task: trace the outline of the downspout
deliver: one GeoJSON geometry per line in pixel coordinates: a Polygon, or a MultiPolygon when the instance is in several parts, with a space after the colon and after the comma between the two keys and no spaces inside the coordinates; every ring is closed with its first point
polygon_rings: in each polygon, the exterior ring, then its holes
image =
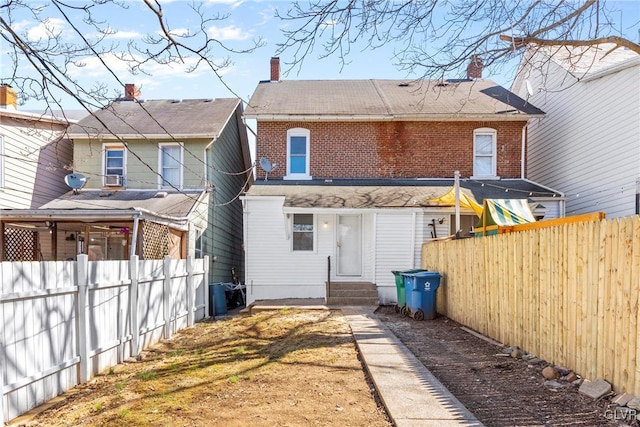
{"type": "Polygon", "coordinates": [[[527,134],[528,122],[523,126],[522,131],[521,156],[521,179],[525,179],[525,168],[526,146],[526,138],[527,134]]]}

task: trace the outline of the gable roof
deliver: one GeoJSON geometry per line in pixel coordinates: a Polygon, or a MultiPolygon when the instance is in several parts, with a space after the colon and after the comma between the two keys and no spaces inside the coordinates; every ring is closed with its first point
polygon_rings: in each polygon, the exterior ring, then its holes
{"type": "Polygon", "coordinates": [[[466,80],[299,80],[261,82],[256,89],[245,111],[245,118],[264,120],[411,120],[525,120],[533,116],[543,116],[544,112],[506,89],[489,80],[466,80]]]}
{"type": "Polygon", "coordinates": [[[141,101],[135,100],[118,100],[88,116],[69,128],[68,133],[71,138],[103,137],[108,138],[114,135],[131,138],[160,136],[212,138],[218,136],[234,112],[240,104],[240,99],[234,98],[222,98],[218,99],[158,100],[141,101]]]}
{"type": "Polygon", "coordinates": [[[640,56],[635,52],[628,49],[618,48],[616,44],[612,43],[604,43],[599,45],[587,46],[568,46],[564,45],[548,46],[539,46],[535,45],[530,47],[530,55],[540,53],[544,55],[573,75],[579,78],[589,77],[603,73],[621,67],[636,65],[640,65],[640,56]]]}

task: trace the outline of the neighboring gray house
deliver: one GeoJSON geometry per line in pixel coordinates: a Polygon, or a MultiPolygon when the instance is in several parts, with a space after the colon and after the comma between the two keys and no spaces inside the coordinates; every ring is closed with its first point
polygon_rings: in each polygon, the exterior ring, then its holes
{"type": "MultiPolygon", "coordinates": [[[[39,231],[37,240],[34,259],[74,259],[77,253],[87,253],[92,259],[127,259],[135,253],[144,259],[156,259],[168,255],[177,258],[211,256],[210,281],[230,281],[231,268],[243,270],[242,223],[242,206],[237,196],[251,185],[252,175],[246,129],[242,121],[242,105],[240,99],[139,100],[136,86],[127,85],[124,96],[69,128],[68,135],[73,141],[73,171],[70,182],[82,182],[82,188],[70,191],[36,209],[26,210],[1,210],[3,228],[15,230],[29,223],[39,231]]],[[[8,249],[4,250],[3,259],[10,259],[8,249]]]]}
{"type": "Polygon", "coordinates": [[[609,217],[621,217],[640,213],[640,137],[640,55],[627,49],[615,48],[614,44],[602,44],[597,46],[587,47],[552,46],[548,47],[531,46],[523,60],[513,85],[512,91],[546,111],[546,116],[531,120],[528,126],[527,174],[530,179],[562,191],[566,196],[566,214],[571,215],[602,211],[609,217]]]}

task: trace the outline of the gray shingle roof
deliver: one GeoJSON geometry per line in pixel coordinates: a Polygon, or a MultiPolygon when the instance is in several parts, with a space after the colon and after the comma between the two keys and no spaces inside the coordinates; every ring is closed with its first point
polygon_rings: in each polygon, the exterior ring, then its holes
{"type": "Polygon", "coordinates": [[[261,82],[256,89],[245,111],[246,118],[269,119],[285,119],[293,117],[309,120],[319,120],[330,116],[334,119],[393,120],[411,119],[416,120],[458,120],[493,117],[499,120],[516,118],[525,119],[531,115],[543,115],[544,112],[489,80],[463,80],[451,81],[419,80],[415,81],[407,80],[286,80],[273,82],[261,82]]]}
{"type": "Polygon", "coordinates": [[[115,134],[122,136],[129,135],[157,135],[208,136],[212,137],[217,136],[240,103],[240,99],[232,98],[216,99],[162,100],[137,101],[129,100],[119,100],[72,125],[68,131],[71,137],[104,136],[115,134]]]}

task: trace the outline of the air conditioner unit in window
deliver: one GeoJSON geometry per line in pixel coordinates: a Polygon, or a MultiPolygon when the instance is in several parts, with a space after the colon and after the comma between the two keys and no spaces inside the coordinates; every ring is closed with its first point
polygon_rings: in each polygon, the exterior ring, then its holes
{"type": "Polygon", "coordinates": [[[122,176],[120,175],[105,175],[105,186],[122,186],[122,176]]]}

